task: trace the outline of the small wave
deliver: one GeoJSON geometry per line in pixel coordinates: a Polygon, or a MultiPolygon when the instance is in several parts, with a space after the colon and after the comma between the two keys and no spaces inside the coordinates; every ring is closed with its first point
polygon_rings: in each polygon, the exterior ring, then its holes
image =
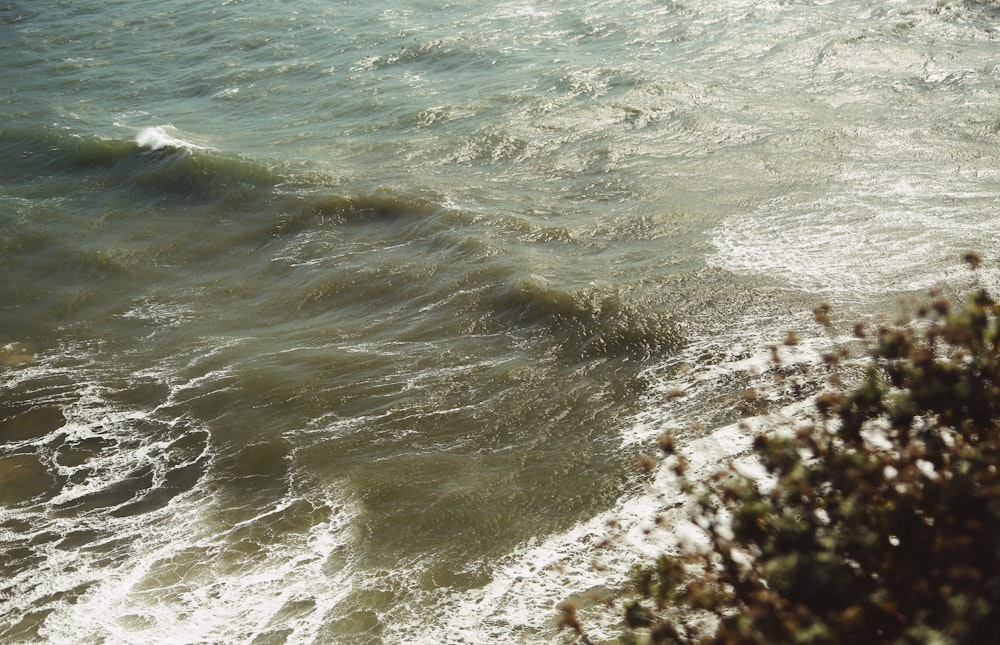
{"type": "Polygon", "coordinates": [[[107,168],[114,165],[136,149],[135,144],[128,141],[105,139],[101,137],[78,135],[68,131],[52,128],[25,129],[21,128],[2,128],[0,132],[0,159],[5,173],[17,174],[42,173],[47,171],[70,172],[107,168]]]}
{"type": "Polygon", "coordinates": [[[281,207],[285,212],[279,214],[270,234],[277,236],[294,235],[317,226],[349,224],[374,224],[378,225],[429,217],[440,208],[431,200],[417,197],[385,195],[347,196],[325,194],[312,196],[291,195],[287,198],[292,202],[281,207]]]}
{"type": "Polygon", "coordinates": [[[384,55],[367,56],[353,63],[352,70],[358,72],[363,71],[382,70],[396,65],[433,66],[437,69],[441,68],[456,67],[467,64],[473,56],[467,40],[456,35],[424,41],[404,44],[399,49],[384,55]]]}
{"type": "MultiPolygon", "coordinates": [[[[150,202],[179,198],[196,201],[206,201],[269,197],[276,186],[285,181],[285,177],[268,166],[178,138],[161,126],[142,130],[133,140],[109,139],[92,135],[83,135],[53,128],[23,129],[0,129],[0,158],[4,175],[16,177],[72,175],[75,180],[84,177],[94,180],[94,191],[117,187],[150,202]]],[[[84,185],[73,190],[87,190],[84,185]]]]}
{"type": "Polygon", "coordinates": [[[680,346],[683,338],[667,313],[646,308],[629,295],[616,290],[607,290],[595,285],[573,291],[557,289],[537,279],[520,280],[502,289],[493,299],[491,305],[495,315],[502,320],[509,320],[521,325],[545,325],[563,340],[563,348],[586,358],[626,355],[641,358],[648,358],[668,353],[680,346]]]}

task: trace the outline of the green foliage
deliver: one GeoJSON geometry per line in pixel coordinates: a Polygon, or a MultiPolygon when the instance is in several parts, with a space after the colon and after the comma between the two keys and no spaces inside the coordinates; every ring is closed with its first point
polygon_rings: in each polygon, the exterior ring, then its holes
{"type": "MultiPolygon", "coordinates": [[[[872,361],[862,380],[846,393],[830,391],[817,397],[815,420],[789,432],[758,436],[754,445],[767,476],[755,480],[732,470],[703,485],[686,481],[681,460],[675,467],[684,488],[700,491],[692,520],[705,530],[706,545],[672,557],[663,556],[637,573],[623,609],[625,643],[984,643],[1000,641],[1000,316],[1000,307],[986,291],[978,291],[956,312],[940,297],[920,311],[917,324],[881,327],[866,337],[872,361]]],[[[659,442],[668,459],[679,460],[671,436],[659,442]]],[[[589,642],[573,616],[578,639],[589,642]]]]}

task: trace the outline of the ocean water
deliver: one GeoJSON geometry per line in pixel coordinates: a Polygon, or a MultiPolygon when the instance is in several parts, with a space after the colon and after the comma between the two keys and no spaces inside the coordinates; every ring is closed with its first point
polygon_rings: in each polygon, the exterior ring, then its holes
{"type": "MultiPolygon", "coordinates": [[[[802,341],[789,358],[802,375],[782,406],[821,386],[816,355],[837,337],[812,321],[812,307],[829,302],[839,325],[902,311],[899,301],[941,286],[959,293],[976,279],[995,283],[1000,233],[1000,4],[983,1],[565,1],[465,2],[192,0],[5,1],[0,8],[0,641],[14,643],[556,643],[555,605],[564,598],[620,584],[631,567],[684,532],[680,522],[657,540],[645,535],[654,515],[679,503],[662,473],[642,474],[632,466],[665,428],[676,432],[696,469],[708,471],[745,450],[750,432],[770,422],[739,404],[742,390],[766,379],[767,348],[793,329],[802,341]],[[974,248],[987,259],[978,279],[960,265],[960,254],[974,248]]],[[[595,637],[614,634],[613,618],[596,606],[585,614],[595,637]]]]}

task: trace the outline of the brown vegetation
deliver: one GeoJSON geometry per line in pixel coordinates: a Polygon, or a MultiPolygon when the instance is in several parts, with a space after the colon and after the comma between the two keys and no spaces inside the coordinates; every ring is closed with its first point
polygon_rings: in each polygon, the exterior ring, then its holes
{"type": "MultiPolygon", "coordinates": [[[[871,362],[861,381],[848,391],[830,390],[815,398],[815,419],[785,432],[758,436],[753,446],[767,476],[755,479],[730,470],[706,483],[687,481],[674,437],[661,437],[659,445],[686,488],[697,497],[693,519],[704,530],[707,546],[664,557],[637,572],[623,604],[623,643],[990,643],[1000,639],[1000,306],[985,290],[979,290],[959,309],[939,296],[920,310],[917,322],[868,330],[858,325],[855,334],[867,344],[871,362]]],[[[590,642],[572,606],[563,605],[561,625],[572,630],[577,642],[590,642]]],[[[816,321],[829,326],[829,307],[817,308],[816,321]]],[[[980,258],[972,253],[965,260],[976,270],[980,258]]]]}

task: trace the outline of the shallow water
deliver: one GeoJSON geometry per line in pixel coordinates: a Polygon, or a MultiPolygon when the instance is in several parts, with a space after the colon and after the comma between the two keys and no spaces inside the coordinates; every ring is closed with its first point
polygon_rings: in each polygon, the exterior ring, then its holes
{"type": "Polygon", "coordinates": [[[95,1],[53,4],[8,2],[0,6],[0,78],[7,89],[0,102],[0,451],[0,639],[10,642],[494,643],[555,641],[554,605],[569,595],[620,579],[645,552],[641,529],[659,507],[676,503],[631,466],[665,427],[675,429],[706,468],[745,448],[738,401],[773,343],[795,328],[804,365],[829,338],[809,314],[820,301],[832,303],[838,322],[899,311],[897,300],[939,285],[966,289],[972,282],[958,255],[976,248],[988,259],[981,280],[996,280],[1000,71],[995,55],[1000,13],[993,3],[576,2],[444,5],[395,3],[95,1]],[[612,517],[621,536],[612,552],[598,551],[612,517]]]}

